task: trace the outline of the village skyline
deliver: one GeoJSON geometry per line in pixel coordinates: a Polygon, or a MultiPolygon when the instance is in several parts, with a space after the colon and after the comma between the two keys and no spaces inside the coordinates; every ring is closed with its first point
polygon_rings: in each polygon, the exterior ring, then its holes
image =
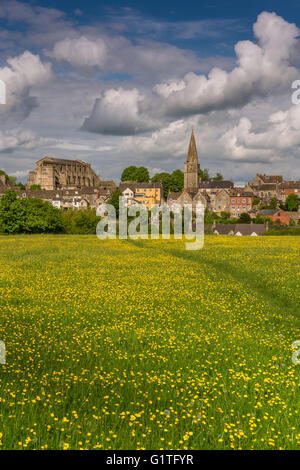
{"type": "Polygon", "coordinates": [[[272,10],[267,2],[253,2],[244,9],[236,3],[226,7],[218,0],[213,8],[208,2],[191,2],[186,10],[181,2],[166,2],[158,7],[131,0],[126,4],[120,0],[114,8],[107,3],[78,2],[78,7],[72,9],[67,1],[36,2],[4,1],[0,5],[0,19],[4,37],[0,57],[0,79],[6,86],[6,104],[0,104],[0,168],[24,182],[35,162],[43,156],[88,160],[102,178],[118,180],[122,170],[132,164],[148,167],[151,175],[179,167],[186,153],[186,137],[194,127],[201,167],[210,169],[212,176],[218,172],[238,184],[248,183],[255,174],[283,174],[287,180],[300,179],[299,159],[300,145],[299,121],[300,107],[292,101],[293,83],[300,79],[299,38],[300,17],[297,9],[273,1],[272,10]]]}

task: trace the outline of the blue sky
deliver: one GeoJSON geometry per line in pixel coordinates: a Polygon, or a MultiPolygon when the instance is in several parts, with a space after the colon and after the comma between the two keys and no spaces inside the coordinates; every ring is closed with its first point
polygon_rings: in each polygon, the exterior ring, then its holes
{"type": "Polygon", "coordinates": [[[24,180],[35,161],[45,155],[86,159],[102,177],[118,179],[123,168],[129,164],[146,165],[152,173],[182,168],[188,143],[190,131],[194,126],[201,167],[210,169],[212,174],[219,171],[238,182],[248,182],[257,172],[282,173],[287,177],[300,178],[299,163],[300,139],[300,109],[291,102],[291,83],[299,78],[300,50],[299,45],[300,1],[253,1],[245,3],[238,1],[154,1],[150,2],[132,1],[97,2],[93,1],[41,0],[30,1],[2,0],[0,4],[0,78],[7,84],[7,104],[0,107],[0,167],[24,180]]]}

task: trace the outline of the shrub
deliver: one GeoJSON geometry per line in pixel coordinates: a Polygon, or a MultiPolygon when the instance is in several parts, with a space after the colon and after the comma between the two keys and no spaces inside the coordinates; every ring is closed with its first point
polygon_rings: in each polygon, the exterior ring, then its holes
{"type": "Polygon", "coordinates": [[[62,218],[64,226],[65,233],[72,234],[96,234],[96,227],[100,219],[96,214],[96,210],[91,208],[74,210],[69,210],[61,211],[62,218]]]}
{"type": "Polygon", "coordinates": [[[18,199],[16,193],[10,189],[4,193],[0,200],[0,232],[9,234],[22,233],[56,233],[64,231],[64,226],[60,211],[52,206],[53,205],[38,198],[27,199],[29,198],[18,199]]]}

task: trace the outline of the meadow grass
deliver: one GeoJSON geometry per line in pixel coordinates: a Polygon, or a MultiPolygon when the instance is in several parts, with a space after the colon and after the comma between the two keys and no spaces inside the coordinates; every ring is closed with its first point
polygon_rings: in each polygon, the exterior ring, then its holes
{"type": "Polygon", "coordinates": [[[94,236],[0,236],[0,339],[6,343],[7,363],[0,366],[0,432],[2,449],[295,449],[300,447],[299,415],[300,411],[299,385],[300,365],[293,364],[291,344],[300,337],[299,292],[300,237],[206,237],[204,248],[199,251],[185,251],[184,242],[175,240],[139,241],[122,240],[100,241],[94,236]]]}

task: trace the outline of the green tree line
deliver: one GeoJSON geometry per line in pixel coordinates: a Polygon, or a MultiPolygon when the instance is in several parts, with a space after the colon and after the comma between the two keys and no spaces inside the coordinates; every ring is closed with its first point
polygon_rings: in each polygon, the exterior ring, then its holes
{"type": "Polygon", "coordinates": [[[59,209],[54,207],[51,203],[43,201],[38,198],[26,198],[20,199],[13,190],[8,190],[0,199],[0,233],[5,234],[15,234],[26,233],[30,234],[39,233],[54,233],[83,234],[96,233],[96,226],[100,219],[96,214],[96,210],[89,208],[76,211],[59,209]]]}

